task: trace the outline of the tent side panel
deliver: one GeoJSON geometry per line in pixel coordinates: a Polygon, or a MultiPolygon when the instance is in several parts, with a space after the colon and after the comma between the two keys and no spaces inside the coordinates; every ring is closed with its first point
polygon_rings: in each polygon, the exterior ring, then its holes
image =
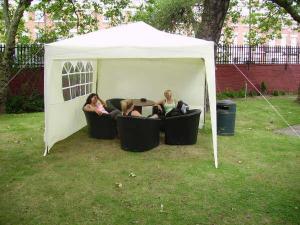
{"type": "MultiPolygon", "coordinates": [[[[45,68],[46,72],[45,93],[45,138],[46,147],[48,147],[48,150],[57,142],[67,137],[76,132],[86,125],[84,114],[82,110],[82,107],[86,100],[88,93],[80,96],[75,97],[69,100],[64,101],[63,90],[63,83],[62,79],[63,73],[63,68],[68,60],[50,60],[48,64],[45,68]]],[[[74,82],[78,82],[78,77],[82,75],[86,76],[85,71],[76,77],[75,66],[68,71],[66,76],[69,77],[69,86],[72,87],[71,80],[72,78],[74,82]]],[[[97,65],[96,60],[84,60],[87,62],[91,62],[94,71],[93,80],[91,83],[92,87],[91,92],[95,92],[96,88],[97,65]]],[[[73,61],[72,64],[77,66],[77,61],[73,61]]],[[[82,62],[83,60],[77,60],[82,62]]]]}

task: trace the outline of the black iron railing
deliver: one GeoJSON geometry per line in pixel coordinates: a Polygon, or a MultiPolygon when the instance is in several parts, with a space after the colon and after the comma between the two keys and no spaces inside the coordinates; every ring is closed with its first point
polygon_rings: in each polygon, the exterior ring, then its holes
{"type": "Polygon", "coordinates": [[[232,63],[239,64],[300,64],[300,46],[251,46],[221,45],[217,47],[217,56],[216,63],[219,64],[234,64],[232,63]]]}
{"type": "MultiPolygon", "coordinates": [[[[300,64],[300,46],[253,46],[231,45],[219,45],[217,48],[217,52],[216,63],[219,64],[281,64],[300,64]]],[[[15,52],[14,56],[15,60],[15,66],[36,67],[44,67],[44,45],[40,44],[32,44],[30,45],[17,45],[15,48],[15,52]]],[[[0,53],[4,51],[5,46],[0,44],[0,53]]]]}
{"type": "MultiPolygon", "coordinates": [[[[19,67],[43,67],[44,65],[44,45],[40,44],[29,44],[23,45],[19,44],[15,46],[14,57],[14,66],[19,67]]],[[[5,45],[1,44],[3,45],[0,45],[0,53],[4,52],[5,48],[5,45]]]]}

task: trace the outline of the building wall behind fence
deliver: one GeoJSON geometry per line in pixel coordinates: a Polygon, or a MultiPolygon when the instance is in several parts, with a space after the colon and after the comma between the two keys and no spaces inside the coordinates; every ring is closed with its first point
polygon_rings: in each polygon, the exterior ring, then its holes
{"type": "MultiPolygon", "coordinates": [[[[289,65],[279,64],[250,64],[248,69],[248,64],[239,64],[238,67],[249,79],[259,90],[262,82],[266,84],[268,93],[270,93],[275,90],[287,92],[292,93],[296,93],[298,89],[300,81],[300,65],[298,64],[289,65]]],[[[217,64],[216,77],[217,92],[232,91],[238,91],[246,87],[246,80],[240,72],[236,69],[234,65],[230,64],[217,64]]],[[[254,90],[251,84],[247,83],[248,90],[254,90]]]]}
{"type": "MultiPolygon", "coordinates": [[[[297,93],[298,88],[300,81],[300,64],[287,65],[281,64],[271,64],[267,65],[263,64],[251,64],[248,71],[248,65],[244,64],[239,64],[238,66],[258,89],[263,81],[266,85],[268,91],[271,92],[275,90],[288,92],[291,93],[297,93]]],[[[29,90],[33,91],[34,90],[43,95],[44,89],[44,67],[39,68],[31,68],[23,69],[10,84],[10,93],[13,95],[21,95],[24,91],[29,90]]],[[[216,79],[217,91],[218,93],[226,91],[239,91],[245,87],[246,80],[240,72],[231,64],[217,64],[216,68],[216,79]]],[[[248,83],[248,90],[254,90],[254,88],[248,83]]]]}

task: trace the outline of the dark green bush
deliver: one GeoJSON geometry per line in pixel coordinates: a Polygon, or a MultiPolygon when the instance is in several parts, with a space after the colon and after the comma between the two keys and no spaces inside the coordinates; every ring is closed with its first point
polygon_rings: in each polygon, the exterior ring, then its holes
{"type": "Polygon", "coordinates": [[[29,96],[22,95],[12,96],[8,96],[6,103],[6,112],[9,113],[14,113],[33,112],[40,112],[44,110],[44,100],[43,96],[37,93],[33,93],[29,96]]]}
{"type": "Polygon", "coordinates": [[[259,94],[255,91],[250,90],[247,95],[250,97],[253,97],[258,95],[259,94]]]}
{"type": "Polygon", "coordinates": [[[279,91],[279,95],[284,95],[287,94],[283,91],[279,91]]]}
{"type": "Polygon", "coordinates": [[[272,93],[273,96],[279,96],[279,91],[278,90],[274,90],[272,93]]]}
{"type": "MultiPolygon", "coordinates": [[[[245,97],[245,91],[246,90],[242,89],[239,91],[231,91],[227,90],[223,92],[219,93],[217,93],[217,97],[218,99],[235,98],[241,98],[245,97]]],[[[255,91],[250,90],[247,94],[247,97],[252,97],[260,95],[255,91]]]]}
{"type": "Polygon", "coordinates": [[[261,82],[260,89],[263,94],[266,93],[267,93],[267,86],[265,82],[263,82],[265,81],[261,82]]]}

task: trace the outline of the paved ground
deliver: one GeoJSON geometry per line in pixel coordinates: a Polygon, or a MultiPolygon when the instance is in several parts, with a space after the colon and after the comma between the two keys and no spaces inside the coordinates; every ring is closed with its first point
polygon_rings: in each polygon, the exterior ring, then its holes
{"type": "MultiPolygon", "coordinates": [[[[289,128],[278,129],[280,130],[275,131],[275,133],[285,134],[286,135],[297,136],[293,131],[292,129],[288,127],[289,128]]],[[[300,124],[298,125],[296,125],[292,126],[294,130],[298,133],[298,136],[300,136],[300,124]]]]}

